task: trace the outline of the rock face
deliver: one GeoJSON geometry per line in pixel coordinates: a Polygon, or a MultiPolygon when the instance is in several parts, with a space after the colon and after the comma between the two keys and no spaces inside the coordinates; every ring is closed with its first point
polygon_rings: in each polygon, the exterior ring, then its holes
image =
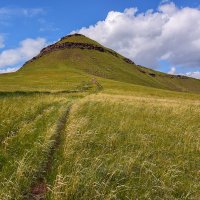
{"type": "Polygon", "coordinates": [[[112,52],[103,48],[103,47],[98,46],[90,44],[84,43],[78,43],[68,42],[64,42],[66,43],[58,44],[54,44],[47,47],[41,50],[40,54],[43,55],[53,51],[67,49],[72,49],[76,48],[84,50],[85,49],[90,50],[94,50],[102,52],[107,52],[112,54],[116,56],[118,55],[116,53],[116,55],[112,52]]]}
{"type": "Polygon", "coordinates": [[[142,67],[143,66],[137,65],[138,67],[138,69],[141,73],[146,74],[154,78],[157,77],[165,78],[169,78],[174,79],[172,78],[183,79],[189,79],[189,77],[181,75],[175,75],[167,74],[163,75],[165,74],[160,75],[162,74],[157,74],[146,71],[143,70],[142,67]]]}
{"type": "MultiPolygon", "coordinates": [[[[83,50],[91,50],[98,51],[103,53],[107,53],[111,54],[116,57],[119,57],[119,55],[115,52],[104,47],[92,44],[85,43],[69,42],[64,42],[62,43],[57,43],[50,45],[47,47],[42,49],[39,55],[33,58],[29,61],[27,62],[32,62],[36,59],[42,56],[52,52],[54,51],[68,49],[75,49],[75,48],[83,50]]],[[[70,37],[73,37],[84,36],[80,34],[72,34],[74,35],[69,35],[62,38],[61,39],[60,41],[62,41],[70,37]]],[[[135,64],[134,62],[127,58],[122,58],[125,62],[131,64],[135,64]]]]}
{"type": "Polygon", "coordinates": [[[133,61],[127,58],[122,59],[127,63],[131,64],[135,64],[133,61]]]}
{"type": "MultiPolygon", "coordinates": [[[[48,53],[58,50],[69,49],[74,49],[76,48],[84,50],[93,50],[101,52],[109,53],[116,57],[118,57],[118,54],[113,51],[107,49],[100,46],[94,45],[93,44],[81,43],[65,42],[66,43],[58,44],[54,44],[47,47],[41,50],[40,55],[41,56],[48,53]]],[[[134,64],[133,62],[128,59],[125,59],[123,60],[129,63],[134,64]]]]}

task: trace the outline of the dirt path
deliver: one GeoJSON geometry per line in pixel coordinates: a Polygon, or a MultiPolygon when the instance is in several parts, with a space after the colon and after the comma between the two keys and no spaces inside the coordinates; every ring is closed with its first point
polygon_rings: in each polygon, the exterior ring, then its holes
{"type": "Polygon", "coordinates": [[[33,182],[31,187],[29,193],[24,195],[24,200],[41,200],[45,199],[47,191],[48,191],[46,179],[46,177],[48,173],[51,169],[53,161],[54,155],[54,154],[59,147],[60,143],[61,135],[65,127],[68,117],[72,104],[69,104],[67,108],[58,121],[57,124],[55,132],[55,136],[53,139],[54,141],[52,146],[49,150],[46,161],[44,163],[42,166],[42,168],[38,174],[36,176],[36,181],[33,182]]]}
{"type": "MultiPolygon", "coordinates": [[[[65,128],[72,105],[72,103],[69,103],[67,108],[64,112],[60,118],[57,122],[57,124],[54,136],[55,137],[51,139],[54,141],[52,147],[50,148],[46,158],[38,174],[36,174],[36,179],[33,179],[36,181],[33,181],[32,185],[28,193],[24,194],[24,200],[42,200],[46,199],[46,197],[48,190],[48,184],[46,180],[48,173],[51,171],[54,157],[55,153],[59,148],[61,140],[61,136],[65,128]]],[[[93,84],[94,84],[96,88],[96,90],[92,92],[98,94],[103,88],[100,83],[98,83],[95,79],[95,83],[93,79],[92,85],[93,84]]]]}

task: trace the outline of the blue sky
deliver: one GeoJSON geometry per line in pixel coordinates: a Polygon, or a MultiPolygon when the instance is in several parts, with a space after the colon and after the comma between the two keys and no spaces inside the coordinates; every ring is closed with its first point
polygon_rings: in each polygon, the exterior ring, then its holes
{"type": "MultiPolygon", "coordinates": [[[[138,9],[137,14],[132,12],[132,15],[136,16],[138,21],[140,12],[147,16],[147,10],[152,9],[154,14],[158,11],[159,6],[162,4],[168,4],[173,3],[168,1],[163,2],[156,0],[110,0],[81,0],[71,1],[61,0],[57,1],[53,0],[0,0],[0,71],[8,69],[8,71],[14,67],[18,67],[27,59],[38,52],[42,47],[57,40],[61,37],[75,30],[82,30],[82,27],[88,27],[91,25],[98,28],[97,22],[105,22],[108,15],[111,11],[122,13],[125,16],[130,15],[124,12],[125,9],[136,8],[138,9]],[[1,54],[12,55],[12,49],[23,51],[22,48],[28,48],[27,46],[33,43],[34,49],[27,49],[34,52],[27,55],[22,53],[11,62],[7,63],[1,60],[7,58],[1,54]]],[[[193,66],[179,66],[182,64],[171,59],[158,60],[156,66],[151,66],[155,63],[151,61],[148,65],[148,60],[144,64],[157,69],[167,72],[172,68],[175,67],[178,73],[196,72],[200,71],[199,67],[195,65],[197,62],[195,57],[195,62],[188,62],[193,66]]],[[[104,41],[102,39],[100,35],[99,38],[93,38],[129,57],[132,59],[141,60],[138,56],[140,52],[136,55],[129,55],[125,52],[132,52],[123,45],[123,49],[118,46],[112,45],[115,41],[108,38],[104,41]]],[[[200,0],[174,0],[173,4],[180,10],[186,7],[189,7],[199,11],[200,4],[200,0]]],[[[79,31],[89,36],[93,34],[91,29],[79,31]]],[[[131,35],[127,31],[123,38],[127,35],[131,35]]],[[[116,35],[115,31],[110,37],[116,35]]],[[[135,46],[134,41],[132,46],[135,46]]]]}

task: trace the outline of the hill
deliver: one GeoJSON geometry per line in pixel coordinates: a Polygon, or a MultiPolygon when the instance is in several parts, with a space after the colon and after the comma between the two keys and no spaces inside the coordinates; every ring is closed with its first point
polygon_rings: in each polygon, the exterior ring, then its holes
{"type": "Polygon", "coordinates": [[[200,92],[200,80],[195,79],[179,75],[171,75],[163,73],[137,65],[132,61],[124,57],[112,50],[107,48],[96,42],[80,34],[74,34],[62,38],[58,42],[43,49],[38,56],[35,57],[26,63],[24,65],[21,69],[14,73],[0,75],[0,91],[9,91],[7,90],[18,91],[28,90],[37,91],[49,91],[68,90],[72,90],[81,85],[83,81],[88,82],[94,77],[95,77],[103,84],[109,80],[118,81],[122,83],[126,83],[171,90],[189,92],[200,92]]]}
{"type": "Polygon", "coordinates": [[[63,38],[58,42],[43,49],[40,54],[26,63],[20,70],[15,73],[0,75],[0,193],[0,200],[26,199],[65,200],[105,199],[109,200],[126,199],[148,199],[179,200],[200,199],[200,158],[200,127],[199,123],[200,105],[199,90],[200,85],[198,80],[182,76],[173,76],[139,66],[130,60],[86,37],[81,35],[71,35],[63,38]]]}

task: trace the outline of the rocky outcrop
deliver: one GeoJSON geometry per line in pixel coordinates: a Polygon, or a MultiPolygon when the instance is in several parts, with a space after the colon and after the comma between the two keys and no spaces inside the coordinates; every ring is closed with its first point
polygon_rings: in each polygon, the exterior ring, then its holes
{"type": "MultiPolygon", "coordinates": [[[[103,53],[107,53],[111,54],[116,57],[119,57],[117,53],[113,51],[103,47],[96,45],[85,43],[79,43],[69,42],[65,42],[63,43],[58,43],[54,44],[42,49],[39,55],[38,56],[33,58],[29,61],[27,62],[33,62],[35,59],[52,52],[54,51],[68,49],[76,49],[74,48],[85,50],[93,50],[98,51],[103,53]]],[[[123,59],[126,63],[133,64],[134,64],[134,62],[127,58],[123,58],[123,59]]],[[[66,39],[66,37],[72,37],[72,35],[70,35],[63,38],[66,39]]],[[[77,35],[79,35],[78,33],[77,35]]]]}
{"type": "Polygon", "coordinates": [[[131,60],[127,58],[123,58],[123,60],[127,63],[136,65],[135,64],[132,60],[131,60]]]}
{"type": "Polygon", "coordinates": [[[189,77],[181,75],[176,75],[175,74],[176,78],[183,79],[189,79],[189,77]]]}
{"type": "MultiPolygon", "coordinates": [[[[65,42],[60,44],[59,43],[51,45],[41,50],[40,55],[43,55],[49,53],[53,51],[67,49],[76,49],[74,48],[85,50],[95,50],[101,52],[109,53],[116,57],[118,57],[118,54],[115,52],[100,46],[95,45],[86,43],[79,43],[69,42],[65,42]]],[[[67,37],[69,37],[68,35],[67,37]]]]}
{"type": "Polygon", "coordinates": [[[180,79],[189,79],[189,77],[180,75],[169,75],[171,74],[167,75],[163,75],[151,73],[148,73],[148,75],[152,76],[150,77],[155,77],[168,78],[175,79],[173,78],[180,79]]]}
{"type": "Polygon", "coordinates": [[[84,50],[85,49],[90,50],[94,50],[102,52],[107,52],[105,51],[107,50],[102,47],[90,44],[84,43],[76,43],[70,42],[66,42],[64,43],[59,44],[54,44],[47,47],[41,50],[40,54],[43,55],[49,53],[53,51],[67,49],[72,49],[76,48],[84,50]]]}
{"type": "Polygon", "coordinates": [[[150,76],[155,77],[156,77],[156,74],[152,73],[149,73],[150,76]]]}
{"type": "Polygon", "coordinates": [[[151,72],[145,71],[144,68],[143,70],[141,65],[140,65],[136,65],[138,66],[138,70],[142,73],[150,76],[156,78],[154,77],[168,78],[175,79],[173,78],[180,79],[189,79],[189,77],[181,75],[177,75],[165,74],[159,74],[158,72],[158,74],[151,72]]]}

